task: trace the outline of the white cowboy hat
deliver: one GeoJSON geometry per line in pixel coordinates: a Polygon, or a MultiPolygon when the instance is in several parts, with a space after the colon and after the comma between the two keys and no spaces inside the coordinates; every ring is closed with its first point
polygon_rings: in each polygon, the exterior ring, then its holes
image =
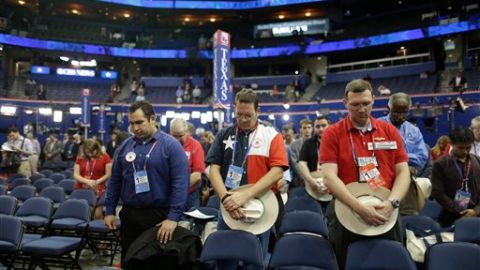
{"type": "MultiPolygon", "coordinates": [[[[317,191],[313,189],[308,181],[305,181],[305,189],[306,191],[310,196],[316,200],[324,202],[330,201],[334,198],[331,194],[321,191],[317,191]]],[[[313,178],[317,181],[321,181],[323,184],[323,177],[320,172],[315,171],[310,173],[313,178]]]]}
{"type": "Polygon", "coordinates": [[[426,199],[431,195],[432,187],[432,185],[430,179],[421,177],[418,177],[413,179],[414,182],[417,188],[417,204],[419,208],[419,209],[423,209],[425,204],[426,199]]]}
{"type": "MultiPolygon", "coordinates": [[[[246,215],[246,218],[242,220],[234,220],[221,204],[221,211],[223,219],[229,228],[251,232],[256,235],[262,234],[271,228],[274,224],[277,218],[279,210],[278,202],[273,192],[270,190],[259,196],[250,200],[242,207],[246,215]]],[[[243,185],[230,192],[236,192],[250,187],[253,185],[243,185]]]]}
{"type": "MultiPolygon", "coordinates": [[[[363,220],[355,211],[338,199],[335,202],[335,213],[340,223],[347,229],[355,234],[367,236],[374,236],[383,234],[389,231],[395,224],[398,218],[399,208],[394,209],[389,219],[385,224],[378,226],[373,226],[366,223],[363,220]]],[[[359,200],[362,204],[371,204],[380,203],[385,200],[387,200],[391,191],[383,187],[379,187],[373,190],[369,187],[367,183],[361,183],[355,182],[347,185],[346,186],[350,193],[359,200]]]]}

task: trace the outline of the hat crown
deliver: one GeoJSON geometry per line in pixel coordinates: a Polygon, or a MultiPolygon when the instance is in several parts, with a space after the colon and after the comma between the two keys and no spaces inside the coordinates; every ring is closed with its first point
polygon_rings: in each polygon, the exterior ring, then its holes
{"type": "Polygon", "coordinates": [[[264,206],[261,200],[254,198],[249,201],[244,205],[243,210],[245,213],[246,218],[242,220],[248,223],[252,223],[261,218],[263,214],[264,210],[264,206]]]}

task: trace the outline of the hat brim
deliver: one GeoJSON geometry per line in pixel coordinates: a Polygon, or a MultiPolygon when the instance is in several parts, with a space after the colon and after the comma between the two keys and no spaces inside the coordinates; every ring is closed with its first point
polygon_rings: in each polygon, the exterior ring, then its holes
{"type": "MultiPolygon", "coordinates": [[[[259,219],[252,223],[244,222],[241,220],[236,220],[231,217],[228,211],[221,204],[220,208],[223,219],[229,228],[239,230],[247,231],[256,235],[262,234],[271,228],[274,224],[278,216],[279,209],[278,202],[274,194],[271,190],[269,190],[263,194],[254,198],[260,200],[264,207],[264,211],[262,215],[259,219]]],[[[235,192],[243,190],[252,186],[251,184],[242,186],[234,190],[231,190],[231,192],[235,192]]]]}
{"type": "MultiPolygon", "coordinates": [[[[382,225],[377,226],[373,226],[366,223],[363,220],[355,211],[338,199],[335,202],[335,213],[340,223],[348,230],[356,234],[366,236],[374,236],[384,234],[393,228],[398,218],[399,208],[394,209],[388,221],[382,225]]],[[[360,199],[376,200],[380,202],[388,199],[390,192],[389,190],[383,187],[378,187],[377,189],[373,190],[369,187],[367,183],[362,183],[354,182],[356,183],[351,183],[346,186],[353,196],[360,199]]]]}
{"type": "MultiPolygon", "coordinates": [[[[305,181],[305,189],[308,195],[309,195],[316,200],[324,202],[332,201],[333,197],[332,195],[321,191],[317,191],[313,189],[307,181],[305,181]]],[[[321,173],[315,171],[310,173],[313,178],[319,178],[323,177],[321,174],[321,173]]]]}

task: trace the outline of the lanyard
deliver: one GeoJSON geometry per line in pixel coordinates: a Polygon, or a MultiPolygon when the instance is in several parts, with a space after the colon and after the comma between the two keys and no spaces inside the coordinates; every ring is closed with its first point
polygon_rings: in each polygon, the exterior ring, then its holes
{"type": "Polygon", "coordinates": [[[317,168],[319,168],[320,164],[320,140],[317,136],[317,141],[318,145],[317,150],[317,168]]]}
{"type": "Polygon", "coordinates": [[[471,163],[469,158],[467,161],[466,165],[465,176],[464,174],[458,163],[457,159],[455,159],[452,155],[452,158],[454,161],[455,166],[457,170],[457,172],[462,181],[462,188],[465,187],[465,191],[468,192],[468,183],[471,163]]]}
{"type": "MultiPolygon", "coordinates": [[[[258,130],[258,125],[257,128],[256,128],[251,141],[250,142],[245,155],[241,164],[241,169],[244,166],[248,156],[248,154],[250,150],[258,130]]],[[[238,140],[238,126],[236,129],[236,135],[234,144],[233,149],[231,162],[232,166],[234,163],[234,159],[235,155],[236,147],[238,140]]]]}
{"type": "Polygon", "coordinates": [[[93,175],[96,162],[96,158],[94,161],[93,159],[93,164],[94,165],[90,166],[90,160],[87,160],[86,166],[85,173],[88,178],[88,179],[92,179],[92,177],[93,175]]]}
{"type": "MultiPolygon", "coordinates": [[[[146,165],[151,153],[155,147],[158,141],[155,141],[155,142],[152,146],[147,154],[145,159],[144,162],[143,166],[143,170],[146,171],[146,165]]],[[[136,172],[136,168],[134,163],[136,162],[132,162],[132,164],[135,174],[136,172]]]]}
{"type": "MultiPolygon", "coordinates": [[[[352,135],[352,134],[351,130],[349,134],[352,150],[352,156],[354,161],[358,168],[357,158],[358,158],[355,148],[352,135]]],[[[375,155],[375,151],[374,153],[375,148],[373,136],[373,134],[371,131],[370,133],[372,140],[372,154],[373,158],[375,155]]],[[[361,134],[363,138],[363,133],[361,133],[361,134]]],[[[367,143],[367,148],[368,146],[368,141],[367,143]]]]}

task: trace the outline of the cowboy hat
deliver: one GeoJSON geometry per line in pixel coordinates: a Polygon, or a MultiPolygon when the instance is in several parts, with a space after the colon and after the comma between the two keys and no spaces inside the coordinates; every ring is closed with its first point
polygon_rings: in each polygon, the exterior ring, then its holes
{"type": "Polygon", "coordinates": [[[432,187],[432,185],[430,179],[422,177],[416,177],[418,178],[413,178],[413,182],[414,182],[417,188],[417,201],[418,209],[423,209],[425,204],[426,199],[431,195],[432,187]]]}
{"type": "MultiPolygon", "coordinates": [[[[271,190],[269,190],[263,194],[252,199],[242,206],[246,216],[246,218],[242,220],[236,220],[232,218],[227,210],[221,204],[221,212],[224,222],[232,229],[243,230],[258,235],[263,233],[271,228],[275,222],[277,218],[279,210],[278,202],[274,194],[271,190]]],[[[242,185],[231,192],[235,192],[244,190],[254,185],[242,185]]]]}
{"type": "MultiPolygon", "coordinates": [[[[332,195],[323,191],[317,191],[313,189],[308,181],[305,181],[305,189],[306,191],[310,196],[316,200],[324,202],[330,201],[334,198],[333,197],[332,195]]],[[[321,173],[316,171],[310,173],[313,178],[317,181],[319,181],[323,182],[323,177],[321,173]]]]}
{"type": "MultiPolygon", "coordinates": [[[[348,206],[339,200],[335,200],[335,212],[339,221],[345,228],[354,233],[359,235],[370,236],[380,235],[389,231],[395,224],[398,217],[399,209],[397,208],[393,210],[389,220],[385,224],[378,226],[373,226],[364,222],[363,219],[348,206]]],[[[361,183],[355,182],[347,185],[346,186],[350,193],[359,200],[362,204],[376,204],[388,199],[390,192],[389,190],[383,187],[377,187],[374,191],[369,187],[367,183],[361,183]]]]}

